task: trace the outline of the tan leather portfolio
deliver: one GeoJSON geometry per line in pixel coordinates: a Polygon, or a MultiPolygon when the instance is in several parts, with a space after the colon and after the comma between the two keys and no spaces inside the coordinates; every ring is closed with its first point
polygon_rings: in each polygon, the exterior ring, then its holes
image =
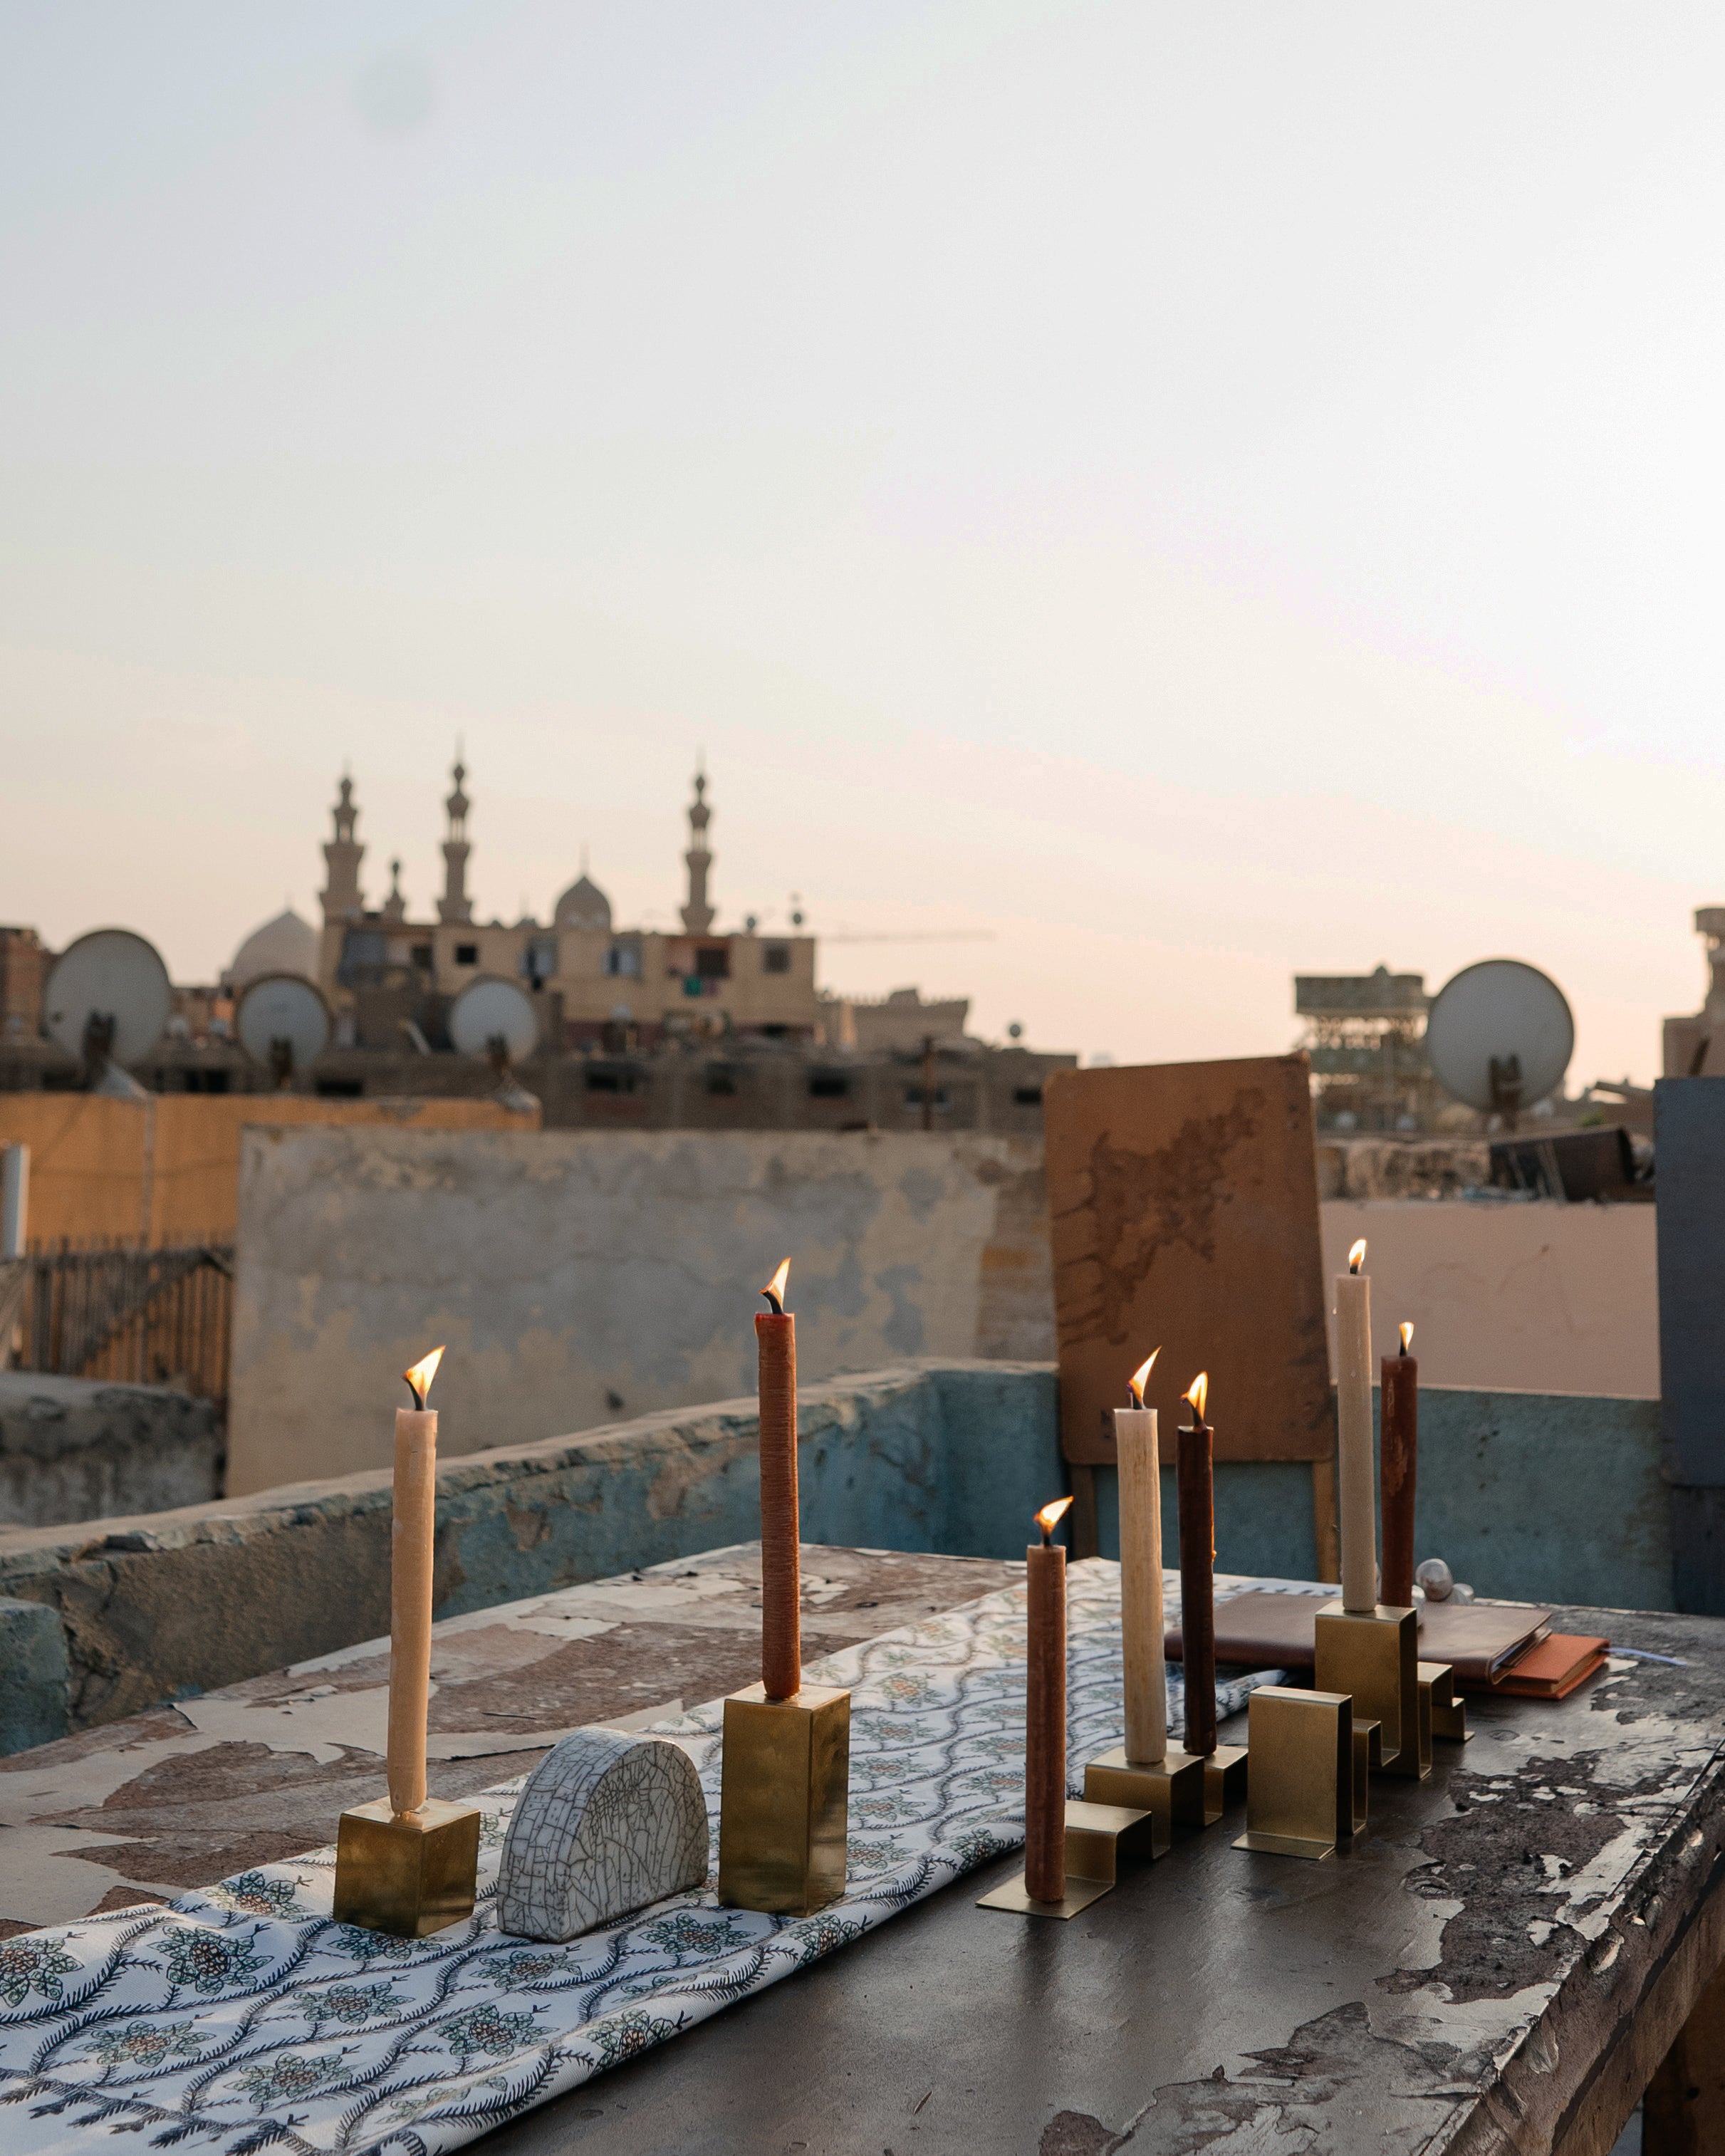
{"type": "MultiPolygon", "coordinates": [[[[1550,1611],[1526,1605],[1476,1603],[1466,1604],[1430,1604],[1421,1607],[1419,1631],[1420,1659],[1451,1665],[1456,1681],[1490,1683],[1533,1643],[1548,1635],[1550,1611]]],[[[1309,1668],[1315,1659],[1315,1620],[1317,1611],[1337,1601],[1338,1590],[1319,1595],[1250,1592],[1217,1604],[1215,1610],[1215,1655],[1217,1661],[1253,1667],[1309,1668]]],[[[1167,1635],[1166,1653],[1172,1661],[1183,1659],[1182,1635],[1175,1630],[1167,1635]]]]}
{"type": "Polygon", "coordinates": [[[1571,1635],[1549,1633],[1509,1664],[1495,1681],[1487,1684],[1461,1679],[1466,1691],[1554,1700],[1566,1697],[1604,1666],[1609,1641],[1602,1636],[1571,1635]]]}

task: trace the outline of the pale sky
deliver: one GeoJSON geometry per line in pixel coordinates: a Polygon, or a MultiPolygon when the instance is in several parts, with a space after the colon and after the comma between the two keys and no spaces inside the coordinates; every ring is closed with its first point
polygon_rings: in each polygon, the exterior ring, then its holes
{"type": "Polygon", "coordinates": [[[1274,1051],[1294,1040],[1293,972],[1455,968],[1504,953],[1550,970],[1577,1011],[1575,1081],[1657,1071],[1659,1019],[1701,1001],[1693,906],[1725,899],[1721,227],[1725,17],[1716,6],[1065,5],[988,0],[386,4],[386,0],[11,0],[0,19],[0,912],[53,941],[116,922],[156,940],[178,980],[208,978],[285,896],[313,916],[336,778],[352,765],[374,900],[396,850],[416,910],[432,900],[452,742],[465,738],[480,912],[545,916],[587,843],[621,921],[666,922],[679,898],[689,774],[706,754],[721,924],[783,916],[796,890],[816,931],[993,930],[994,942],[833,947],[828,985],[972,993],[978,1029],[1128,1060],[1274,1051]]]}

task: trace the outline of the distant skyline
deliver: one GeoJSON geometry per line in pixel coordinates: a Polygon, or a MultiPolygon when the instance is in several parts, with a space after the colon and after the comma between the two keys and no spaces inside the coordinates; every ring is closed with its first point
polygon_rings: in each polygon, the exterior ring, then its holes
{"type": "Polygon", "coordinates": [[[813,931],[993,930],[994,942],[834,947],[823,975],[839,992],[970,993],[978,1030],[1127,1060],[1272,1051],[1296,1039],[1291,976],[1389,966],[1441,981],[1482,955],[1522,956],[1560,981],[1579,1019],[1572,1081],[1657,1073],[1661,1018],[1699,1008],[1706,975],[1691,913],[1725,896],[1719,214],[1725,154],[1714,109],[1725,23],[1709,8],[1060,5],[1038,0],[876,0],[875,6],[470,3],[131,9],[109,0],[14,6],[0,32],[0,914],[54,942],[112,922],[151,937],[179,980],[208,979],[286,895],[312,919],[336,780],[352,767],[376,896],[396,852],[416,911],[434,898],[453,742],[465,737],[477,911],[545,917],[587,844],[620,921],[669,920],[680,895],[690,775],[706,751],[721,922],[783,915],[798,891],[813,931]]]}

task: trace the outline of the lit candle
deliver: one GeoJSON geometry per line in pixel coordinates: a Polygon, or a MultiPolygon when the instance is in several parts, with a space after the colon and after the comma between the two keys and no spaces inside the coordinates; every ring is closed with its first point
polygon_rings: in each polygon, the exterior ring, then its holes
{"type": "Polygon", "coordinates": [[[1032,1900],[1059,1903],[1065,1897],[1065,1722],[1066,1630],[1065,1549],[1052,1543],[1052,1531],[1074,1501],[1070,1497],[1045,1506],[1035,1515],[1041,1540],[1027,1549],[1027,1671],[1024,1788],[1026,1829],[1024,1887],[1032,1900]]]}
{"type": "Polygon", "coordinates": [[[435,1511],[437,1414],[426,1409],[427,1396],[444,1349],[440,1346],[403,1374],[414,1397],[415,1408],[396,1413],[392,1537],[392,1626],[386,1778],[392,1812],[398,1817],[418,1812],[427,1799],[426,1744],[430,1667],[435,1511]]]}
{"type": "Polygon", "coordinates": [[[1380,1368],[1380,1475],[1382,1495],[1383,1602],[1399,1609],[1412,1606],[1414,1559],[1414,1514],[1417,1471],[1418,1363],[1409,1352],[1414,1327],[1406,1322],[1400,1325],[1400,1353],[1382,1358],[1380,1368]]]}
{"type": "Polygon", "coordinates": [[[768,1699],[793,1699],[800,1689],[799,1532],[797,1443],[797,1400],[794,1318],[783,1306],[790,1261],[786,1259],[762,1292],[771,1309],[754,1317],[757,1341],[762,1599],[762,1682],[768,1699]]]}
{"type": "Polygon", "coordinates": [[[1152,1354],[1129,1381],[1131,1407],[1113,1412],[1117,1458],[1126,1756],[1131,1764],[1150,1765],[1162,1762],[1167,1753],[1167,1712],[1158,1415],[1143,1406],[1144,1388],[1159,1349],[1152,1354]]]}
{"type": "Polygon", "coordinates": [[[1343,1603],[1346,1611],[1370,1614],[1377,1606],[1376,1533],[1372,1448],[1372,1407],[1369,1374],[1370,1336],[1369,1282],[1363,1270],[1367,1245],[1362,1239],[1350,1250],[1348,1272],[1337,1279],[1337,1476],[1343,1603]]]}
{"type": "Polygon", "coordinates": [[[1178,1491],[1185,1716],[1183,1743],[1187,1753],[1208,1756],[1217,1746],[1214,1675],[1213,1429],[1204,1419],[1207,1399],[1207,1373],[1200,1373],[1183,1396],[1192,1409],[1193,1424],[1179,1427],[1178,1442],[1178,1491]]]}

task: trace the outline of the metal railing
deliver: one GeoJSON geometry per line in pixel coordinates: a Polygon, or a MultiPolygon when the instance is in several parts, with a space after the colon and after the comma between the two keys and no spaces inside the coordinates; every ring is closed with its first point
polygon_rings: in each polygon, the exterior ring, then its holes
{"type": "Polygon", "coordinates": [[[0,1366],[8,1346],[16,1342],[15,1367],[38,1372],[121,1382],[181,1384],[197,1396],[224,1401],[228,1387],[234,1254],[231,1243],[152,1247],[104,1243],[33,1251],[0,1268],[0,1366]]]}

